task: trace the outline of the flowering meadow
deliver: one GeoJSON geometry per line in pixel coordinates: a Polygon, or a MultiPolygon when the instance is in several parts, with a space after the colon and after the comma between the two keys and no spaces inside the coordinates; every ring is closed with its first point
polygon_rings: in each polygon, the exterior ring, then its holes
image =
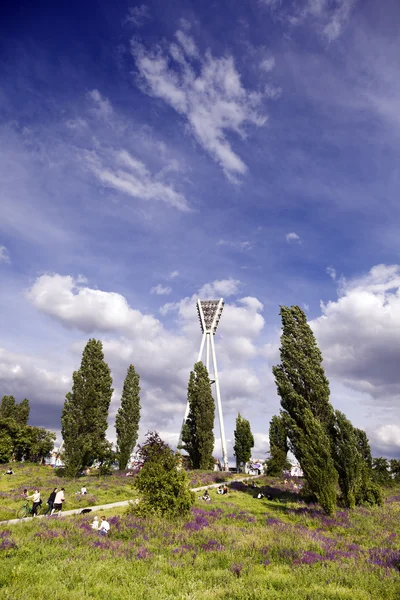
{"type": "MultiPolygon", "coordinates": [[[[17,509],[23,504],[21,496],[25,487],[31,494],[36,486],[41,492],[42,500],[45,506],[48,496],[54,487],[64,487],[66,496],[65,509],[83,508],[90,506],[104,504],[137,498],[137,494],[133,487],[133,477],[126,477],[127,470],[102,477],[97,476],[95,470],[91,475],[80,477],[75,480],[57,476],[55,471],[49,466],[40,466],[36,464],[13,463],[9,465],[16,474],[12,476],[3,475],[8,465],[1,465],[0,488],[0,521],[15,518],[17,509]],[[77,494],[83,485],[87,487],[87,493],[84,497],[77,494]]],[[[190,475],[190,487],[198,487],[232,479],[240,476],[231,473],[192,471],[190,475]]]]}
{"type": "Polygon", "coordinates": [[[1,465],[0,490],[0,521],[15,518],[17,509],[23,504],[22,494],[25,487],[30,494],[37,487],[41,492],[41,496],[44,506],[51,491],[56,487],[65,487],[65,510],[96,505],[131,499],[136,497],[132,484],[132,478],[125,476],[125,472],[103,477],[92,475],[81,477],[75,480],[57,476],[55,471],[49,466],[41,466],[27,463],[13,464],[8,465],[14,470],[15,475],[9,476],[2,474],[6,471],[7,465],[1,465]],[[77,494],[83,485],[87,487],[87,494],[83,496],[77,494]]]}
{"type": "Polygon", "coordinates": [[[91,529],[93,514],[61,518],[54,517],[23,522],[12,526],[0,525],[0,598],[15,599],[34,595],[35,599],[79,600],[89,598],[113,600],[128,599],[214,600],[219,599],[300,599],[395,600],[400,598],[400,490],[392,490],[382,507],[338,510],[334,517],[327,517],[317,505],[304,503],[291,483],[285,486],[271,479],[263,479],[259,485],[266,497],[259,500],[254,497],[259,491],[233,481],[228,494],[219,496],[214,489],[210,490],[211,502],[197,501],[188,518],[176,522],[156,518],[139,518],[124,508],[106,513],[111,527],[108,537],[101,537],[91,529]]]}

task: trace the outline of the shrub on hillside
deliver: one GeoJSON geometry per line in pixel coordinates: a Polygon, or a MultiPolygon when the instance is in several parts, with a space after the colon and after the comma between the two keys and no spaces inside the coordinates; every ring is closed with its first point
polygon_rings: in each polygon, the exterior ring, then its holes
{"type": "Polygon", "coordinates": [[[140,503],[134,506],[134,511],[143,515],[150,514],[157,514],[165,516],[183,516],[188,513],[195,500],[195,495],[190,490],[188,477],[185,471],[177,469],[177,458],[172,450],[159,436],[156,432],[148,432],[145,443],[139,447],[139,461],[141,469],[134,482],[134,487],[139,491],[141,496],[140,503]]]}

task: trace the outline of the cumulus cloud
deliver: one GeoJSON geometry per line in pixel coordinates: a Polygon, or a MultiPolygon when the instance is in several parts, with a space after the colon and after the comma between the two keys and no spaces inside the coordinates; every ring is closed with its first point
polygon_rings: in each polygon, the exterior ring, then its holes
{"type": "Polygon", "coordinates": [[[0,263],[7,263],[7,264],[11,263],[11,260],[7,249],[4,245],[0,245],[0,263]]]}
{"type": "Polygon", "coordinates": [[[163,286],[162,284],[158,284],[150,289],[152,294],[161,295],[167,295],[171,293],[173,289],[167,286],[163,286]]]}
{"type": "Polygon", "coordinates": [[[227,297],[237,294],[240,288],[241,282],[232,278],[221,280],[215,280],[214,282],[205,284],[199,291],[199,296],[203,299],[212,299],[220,297],[220,296],[227,297]]]}
{"type": "Polygon", "coordinates": [[[170,279],[174,279],[180,275],[179,271],[177,270],[170,272],[169,276],[167,277],[170,279]]]}
{"type": "Polygon", "coordinates": [[[88,167],[104,186],[115,189],[134,198],[138,198],[144,200],[161,201],[181,211],[186,212],[190,210],[188,203],[184,195],[174,189],[172,185],[159,180],[158,176],[151,174],[144,163],[125,150],[111,151],[88,151],[84,153],[84,158],[88,167]]]}
{"type": "Polygon", "coordinates": [[[322,315],[310,323],[315,333],[324,357],[324,363],[329,374],[354,389],[368,394],[381,404],[388,406],[398,406],[400,399],[400,376],[398,366],[400,362],[400,265],[388,265],[381,264],[374,267],[366,275],[350,280],[340,280],[338,300],[321,304],[322,315]]]}
{"type": "Polygon", "coordinates": [[[64,276],[57,274],[47,274],[39,277],[33,285],[27,292],[27,297],[38,310],[62,322],[66,327],[78,329],[85,332],[104,331],[102,332],[117,331],[129,337],[133,337],[158,332],[161,327],[160,322],[151,315],[144,315],[140,311],[130,308],[127,301],[122,295],[112,292],[106,292],[86,287],[79,280],[69,276],[64,276]]]}
{"type": "Polygon", "coordinates": [[[150,50],[136,42],[132,42],[132,53],[136,63],[139,85],[145,93],[163,100],[185,119],[189,130],[200,144],[222,168],[229,179],[235,181],[248,170],[243,161],[233,150],[226,136],[232,132],[244,138],[247,124],[261,126],[265,124],[267,118],[257,110],[262,100],[262,94],[249,91],[243,86],[233,58],[229,56],[214,58],[209,50],[199,55],[194,39],[183,31],[178,31],[176,35],[177,41],[164,50],[159,47],[150,50]]]}
{"type": "Polygon", "coordinates": [[[291,232],[286,234],[286,239],[288,243],[297,243],[301,244],[301,240],[300,236],[296,233],[295,232],[291,232]]]}
{"type": "Polygon", "coordinates": [[[374,455],[384,455],[390,458],[400,458],[400,424],[387,424],[381,426],[374,430],[368,432],[370,441],[374,451],[374,455]]]}

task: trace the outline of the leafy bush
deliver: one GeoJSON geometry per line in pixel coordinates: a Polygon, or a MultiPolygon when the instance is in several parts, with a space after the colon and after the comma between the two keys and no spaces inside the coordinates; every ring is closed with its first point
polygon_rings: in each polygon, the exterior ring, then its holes
{"type": "Polygon", "coordinates": [[[139,461],[141,469],[135,480],[134,486],[141,493],[141,502],[133,509],[142,515],[150,513],[174,517],[183,516],[189,512],[195,500],[195,495],[190,490],[188,477],[185,471],[177,469],[178,461],[173,451],[159,436],[156,432],[148,432],[146,442],[138,448],[139,461]]]}

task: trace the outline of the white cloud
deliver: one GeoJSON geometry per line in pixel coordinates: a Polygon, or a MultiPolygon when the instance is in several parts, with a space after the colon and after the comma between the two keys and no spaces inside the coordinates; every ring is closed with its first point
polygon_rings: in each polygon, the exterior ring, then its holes
{"type": "Polygon", "coordinates": [[[373,447],[375,455],[379,454],[383,454],[391,458],[400,457],[400,424],[388,424],[380,426],[374,430],[368,432],[370,441],[373,447]]]}
{"type": "Polygon", "coordinates": [[[281,19],[288,22],[292,26],[308,25],[316,30],[320,36],[329,42],[335,41],[342,33],[350,18],[351,12],[357,0],[336,0],[332,2],[329,0],[306,0],[304,1],[296,0],[284,3],[280,0],[261,0],[261,3],[267,6],[273,13],[278,14],[281,19]]]}
{"type": "Polygon", "coordinates": [[[83,153],[87,165],[104,186],[109,187],[136,198],[161,201],[183,212],[188,212],[190,209],[186,198],[171,185],[158,179],[158,177],[151,174],[144,163],[125,150],[102,152],[93,151],[83,153]]]}
{"type": "Polygon", "coordinates": [[[79,329],[86,332],[101,331],[118,331],[129,337],[133,337],[157,333],[162,327],[159,321],[150,315],[144,315],[139,311],[130,308],[125,298],[118,293],[101,291],[85,287],[71,276],[63,276],[58,274],[46,275],[39,277],[27,293],[27,297],[38,310],[61,321],[66,327],[79,329]]]}
{"type": "Polygon", "coordinates": [[[241,282],[232,278],[222,280],[215,280],[214,282],[205,284],[199,291],[199,296],[203,299],[212,299],[220,297],[220,296],[227,297],[237,294],[239,290],[241,282]]]}
{"type": "Polygon", "coordinates": [[[280,97],[282,93],[282,89],[281,87],[277,87],[271,84],[272,83],[267,83],[264,88],[264,93],[266,97],[272,100],[276,100],[280,97]]]}
{"type": "Polygon", "coordinates": [[[301,244],[301,240],[300,236],[296,233],[295,232],[291,232],[291,233],[286,234],[286,238],[287,242],[291,243],[292,242],[301,244]]]}
{"type": "Polygon", "coordinates": [[[326,268],[326,272],[335,282],[337,275],[336,271],[333,267],[329,266],[326,268]]]}
{"type": "Polygon", "coordinates": [[[272,71],[272,70],[275,66],[275,59],[272,55],[271,57],[265,58],[261,61],[260,66],[261,70],[268,72],[272,71]]]}
{"type": "Polygon", "coordinates": [[[353,9],[356,0],[338,0],[336,9],[324,27],[322,32],[323,34],[329,42],[336,40],[341,34],[348,21],[352,9],[353,9]]]}
{"type": "Polygon", "coordinates": [[[354,389],[368,394],[382,405],[397,407],[400,397],[400,374],[398,366],[400,362],[400,265],[376,265],[367,275],[347,281],[343,279],[339,282],[339,300],[321,304],[322,315],[310,323],[315,333],[324,357],[324,363],[329,375],[354,389]]]}
{"type": "Polygon", "coordinates": [[[169,275],[168,278],[170,279],[174,279],[180,275],[179,271],[178,270],[174,270],[176,271],[172,271],[169,275]]]}
{"type": "Polygon", "coordinates": [[[97,89],[93,89],[87,93],[88,99],[92,101],[93,105],[92,110],[97,117],[107,120],[113,115],[113,109],[111,104],[109,100],[100,93],[97,89]]]}
{"type": "Polygon", "coordinates": [[[162,284],[157,284],[157,285],[150,289],[152,294],[161,295],[167,295],[171,293],[172,291],[172,289],[171,288],[167,286],[163,286],[162,284]]]}
{"type": "Polygon", "coordinates": [[[11,260],[7,249],[4,245],[0,245],[0,263],[7,263],[7,264],[11,263],[11,260]]]}
{"type": "Polygon", "coordinates": [[[221,239],[217,242],[217,246],[226,246],[234,248],[238,248],[240,250],[249,250],[253,247],[250,241],[237,241],[221,239]]]}
{"type": "Polygon", "coordinates": [[[260,94],[248,91],[243,87],[232,57],[214,58],[209,50],[204,53],[198,58],[199,65],[195,69],[191,62],[197,55],[197,49],[193,39],[187,33],[177,32],[178,44],[171,44],[167,52],[159,48],[148,50],[136,42],[132,44],[132,51],[139,74],[139,80],[142,90],[152,96],[160,98],[186,118],[189,129],[203,148],[219,163],[229,179],[235,181],[248,170],[243,160],[233,151],[227,137],[227,133],[235,133],[244,138],[246,124],[261,126],[265,124],[267,118],[256,111],[263,98],[260,94]]]}

